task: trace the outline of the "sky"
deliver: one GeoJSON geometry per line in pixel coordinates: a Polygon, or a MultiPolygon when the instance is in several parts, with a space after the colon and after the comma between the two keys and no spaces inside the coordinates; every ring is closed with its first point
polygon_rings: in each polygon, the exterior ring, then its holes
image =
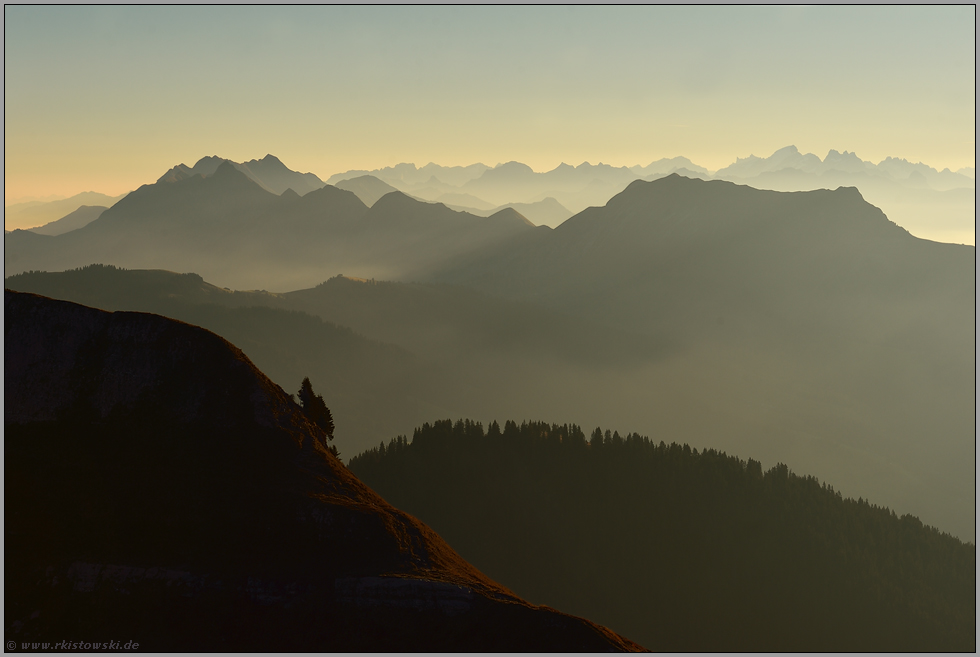
{"type": "Polygon", "coordinates": [[[5,6],[5,202],[94,190],[115,196],[155,180],[170,167],[214,154],[240,162],[273,153],[292,169],[327,177],[351,169],[373,169],[405,162],[458,165],[520,161],[539,171],[585,162],[630,166],[680,154],[713,171],[750,154],[765,156],[788,144],[824,157],[829,149],[852,151],[874,163],[891,156],[954,170],[975,165],[975,7],[967,6],[664,7],[660,6],[462,7],[5,6]]]}

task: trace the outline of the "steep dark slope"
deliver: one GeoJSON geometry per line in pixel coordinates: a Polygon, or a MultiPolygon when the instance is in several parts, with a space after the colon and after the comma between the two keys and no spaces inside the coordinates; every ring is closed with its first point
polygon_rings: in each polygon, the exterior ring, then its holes
{"type": "Polygon", "coordinates": [[[132,638],[149,651],[222,650],[365,651],[623,650],[636,645],[587,621],[529,605],[470,566],[425,525],[385,503],[326,452],[323,433],[306,421],[290,397],[257,370],[237,348],[207,331],[153,315],[102,312],[73,304],[5,291],[5,635],[14,642],[70,637],[132,638]]]}
{"type": "Polygon", "coordinates": [[[120,310],[150,312],[204,327],[239,346],[258,367],[282,387],[294,393],[303,377],[310,377],[318,391],[328,397],[337,427],[337,446],[346,458],[393,433],[401,432],[421,420],[418,398],[426,399],[428,373],[419,360],[405,350],[368,339],[346,328],[305,313],[275,307],[279,298],[269,293],[235,293],[207,284],[198,275],[156,271],[123,271],[111,267],[93,266],[84,269],[56,274],[37,273],[14,276],[5,281],[7,288],[75,302],[110,311],[120,310]]]}
{"type": "Polygon", "coordinates": [[[529,599],[576,611],[666,651],[975,651],[975,547],[863,500],[847,499],[811,477],[795,476],[782,464],[763,472],[760,463],[706,450],[596,430],[589,443],[578,426],[535,423],[492,425],[487,433],[476,423],[446,420],[417,429],[411,442],[400,438],[351,460],[352,471],[390,500],[428,522],[473,563],[529,599]]]}

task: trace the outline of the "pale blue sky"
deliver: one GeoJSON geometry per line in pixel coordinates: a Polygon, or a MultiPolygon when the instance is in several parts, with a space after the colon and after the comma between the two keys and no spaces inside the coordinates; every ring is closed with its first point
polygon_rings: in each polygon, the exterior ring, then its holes
{"type": "Polygon", "coordinates": [[[101,7],[24,7],[5,7],[5,196],[68,194],[90,189],[116,194],[153,180],[171,165],[215,154],[241,161],[274,153],[292,168],[327,176],[350,168],[374,168],[402,162],[456,164],[520,160],[539,170],[586,161],[630,165],[682,154],[713,170],[748,154],[766,155],[790,143],[824,157],[828,149],[850,150],[874,162],[891,155],[954,169],[975,164],[975,9],[971,6],[923,7],[101,7]]]}

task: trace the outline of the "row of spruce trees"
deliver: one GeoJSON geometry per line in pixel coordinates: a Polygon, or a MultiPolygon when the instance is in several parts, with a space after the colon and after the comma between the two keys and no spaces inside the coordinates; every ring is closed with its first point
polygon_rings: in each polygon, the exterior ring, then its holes
{"type": "Polygon", "coordinates": [[[588,438],[577,425],[536,422],[490,424],[486,431],[478,422],[444,420],[418,428],[410,441],[403,435],[351,459],[350,470],[391,503],[428,523],[471,563],[527,599],[600,622],[654,650],[971,651],[975,649],[975,546],[861,499],[849,499],[814,478],[793,474],[783,463],[764,471],[760,463],[716,451],[595,429],[588,438]]]}

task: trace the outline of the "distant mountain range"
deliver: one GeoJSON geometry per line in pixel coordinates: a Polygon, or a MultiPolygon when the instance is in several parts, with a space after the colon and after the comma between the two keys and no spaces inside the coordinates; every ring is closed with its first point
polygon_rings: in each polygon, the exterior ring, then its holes
{"type": "MultiPolygon", "coordinates": [[[[289,289],[313,285],[339,273],[392,279],[410,271],[533,228],[532,224],[512,209],[504,209],[486,218],[411,199],[400,192],[389,193],[369,208],[352,193],[327,184],[302,196],[288,188],[277,196],[232,162],[219,161],[211,174],[202,173],[217,162],[213,158],[198,163],[199,171],[193,174],[176,167],[156,183],[142,186],[83,227],[61,235],[47,236],[19,230],[5,236],[5,275],[32,269],[62,270],[98,262],[127,267],[174,269],[199,272],[210,280],[241,289],[258,288],[289,289]]],[[[278,160],[264,159],[267,169],[278,170],[278,160]]]]}
{"type": "MultiPolygon", "coordinates": [[[[881,208],[892,219],[918,236],[939,241],[974,244],[974,170],[967,168],[954,172],[947,169],[939,171],[927,165],[889,157],[877,164],[862,160],[853,152],[830,150],[824,160],[813,154],[803,154],[794,146],[788,146],[765,158],[749,156],[713,173],[683,157],[665,158],[645,166],[617,167],[584,163],[576,167],[564,163],[549,172],[538,173],[517,162],[504,163],[492,168],[480,165],[456,169],[453,184],[438,177],[443,168],[431,163],[419,170],[409,163],[373,171],[352,171],[333,175],[328,181],[335,183],[356,176],[369,174],[402,191],[430,200],[440,200],[449,204],[451,195],[466,194],[470,200],[454,204],[474,208],[499,206],[506,203],[535,202],[549,196],[575,214],[589,206],[601,206],[635,179],[651,180],[674,173],[689,177],[726,180],[777,191],[802,191],[843,186],[857,187],[868,200],[881,208]],[[422,176],[423,169],[432,175],[422,176]]],[[[561,223],[539,222],[528,216],[533,221],[554,227],[561,223]]]]}
{"type": "MultiPolygon", "coordinates": [[[[535,194],[548,185],[577,189],[582,184],[611,184],[624,179],[627,183],[638,178],[649,180],[653,177],[679,173],[686,176],[746,181],[764,174],[790,170],[813,174],[835,172],[839,174],[863,173],[916,187],[926,186],[937,191],[974,187],[974,168],[964,168],[952,173],[948,168],[940,171],[922,163],[911,163],[904,159],[888,157],[877,164],[862,160],[853,152],[830,150],[823,160],[813,153],[803,154],[794,146],[787,146],[764,158],[751,155],[713,172],[684,157],[663,158],[645,166],[617,167],[602,164],[592,165],[587,162],[577,166],[562,164],[547,173],[536,173],[529,166],[516,162],[501,163],[494,167],[478,164],[467,167],[443,167],[431,163],[418,170],[411,163],[370,171],[358,170],[335,174],[327,180],[331,185],[357,176],[370,175],[406,192],[424,186],[462,189],[485,190],[488,197],[498,191],[493,187],[507,185],[531,188],[535,194]],[[452,182],[445,171],[453,171],[452,182]]],[[[512,202],[523,200],[518,189],[517,196],[506,200],[512,202]]]]}
{"type": "MultiPolygon", "coordinates": [[[[440,202],[455,210],[481,214],[513,206],[533,223],[555,227],[573,214],[589,206],[600,206],[635,179],[652,180],[672,173],[705,179],[721,179],[779,191],[800,191],[843,186],[857,186],[869,201],[882,208],[891,219],[922,238],[958,243],[974,243],[974,168],[939,171],[925,164],[889,157],[877,164],[862,160],[854,153],[831,150],[823,160],[811,153],[805,154],[790,145],[765,158],[751,155],[713,173],[683,157],[663,158],[645,166],[617,167],[584,163],[576,167],[564,164],[549,172],[537,173],[521,163],[511,162],[489,167],[480,163],[464,167],[445,167],[431,163],[419,169],[409,163],[372,171],[356,170],[330,176],[328,183],[353,192],[369,207],[386,193],[397,190],[426,201],[440,202]]],[[[180,163],[161,176],[160,181],[178,181],[195,175],[212,176],[220,163],[227,161],[266,190],[279,195],[289,189],[302,196],[325,185],[315,174],[294,172],[271,154],[259,160],[237,163],[215,156],[203,157],[192,168],[180,163]]],[[[58,220],[85,204],[111,206],[89,194],[49,203],[30,202],[6,207],[6,229],[38,227],[41,234],[57,234],[63,227],[43,228],[43,224],[58,220]]],[[[78,215],[70,225],[80,224],[78,215]]]]}

